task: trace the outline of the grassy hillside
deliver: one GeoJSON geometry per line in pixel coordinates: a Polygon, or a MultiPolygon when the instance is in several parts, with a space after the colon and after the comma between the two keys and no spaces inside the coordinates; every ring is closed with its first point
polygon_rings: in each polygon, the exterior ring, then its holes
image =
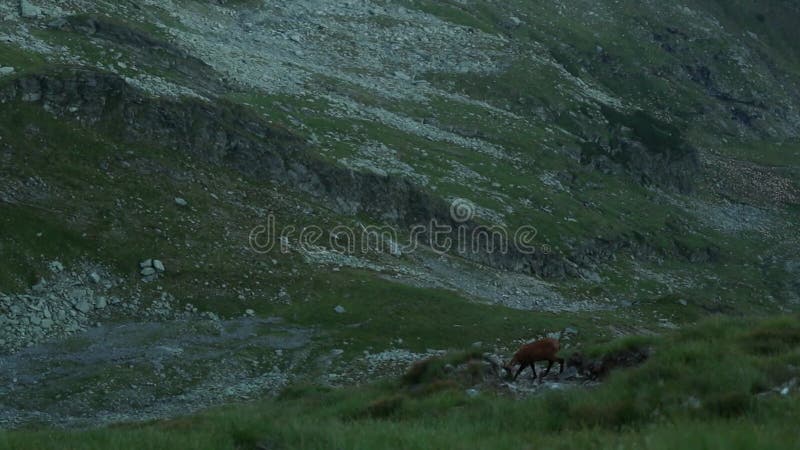
{"type": "MultiPolygon", "coordinates": [[[[748,321],[724,319],[710,320],[658,339],[613,341],[595,349],[600,352],[636,345],[651,345],[653,355],[641,366],[616,372],[600,387],[559,389],[557,385],[533,397],[520,400],[499,392],[485,391],[469,396],[460,379],[441,374],[426,378],[425,387],[407,385],[405,381],[389,381],[356,388],[333,390],[305,385],[290,387],[277,399],[228,406],[185,418],[83,431],[22,431],[0,434],[0,444],[17,449],[77,448],[194,448],[198,449],[315,448],[493,448],[641,448],[652,449],[685,448],[721,449],[738,448],[789,449],[800,443],[795,424],[798,406],[796,385],[800,363],[800,324],[797,315],[748,321]]],[[[454,354],[450,359],[454,364],[465,357],[454,354]]]]}
{"type": "Polygon", "coordinates": [[[349,2],[222,0],[111,1],[107,0],[34,0],[0,3],[0,368],[0,429],[0,447],[19,448],[493,448],[787,448],[798,441],[792,422],[797,396],[800,277],[800,55],[793,39],[800,22],[798,7],[789,1],[687,0],[678,4],[579,0],[567,4],[536,1],[376,0],[349,2]],[[649,361],[595,384],[551,379],[544,387],[507,384],[473,371],[470,361],[484,352],[507,358],[519,344],[548,334],[561,337],[566,355],[579,348],[595,358],[634,347],[653,347],[649,361]],[[348,231],[382,226],[397,233],[380,244],[406,243],[413,226],[439,219],[453,225],[455,205],[466,205],[469,225],[511,231],[532,226],[534,253],[438,251],[425,234],[419,246],[336,251],[348,231]],[[270,250],[259,252],[252,234],[272,220],[287,236],[270,250]],[[413,361],[446,353],[414,387],[400,377],[413,361]],[[156,258],[167,268],[149,280],[139,263],[156,258]],[[299,231],[310,230],[319,242],[306,247],[299,231]],[[461,377],[443,369],[449,363],[478,378],[461,377]]]}

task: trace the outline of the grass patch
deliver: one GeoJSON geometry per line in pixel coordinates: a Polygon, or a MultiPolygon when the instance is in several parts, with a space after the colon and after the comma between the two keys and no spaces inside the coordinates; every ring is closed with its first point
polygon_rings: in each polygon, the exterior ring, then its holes
{"type": "Polygon", "coordinates": [[[485,341],[490,336],[498,342],[510,342],[520,339],[527,339],[545,332],[562,330],[567,326],[575,326],[588,335],[603,335],[604,331],[592,322],[575,314],[522,311],[511,310],[504,307],[468,302],[456,292],[439,289],[418,288],[376,278],[369,272],[349,270],[328,273],[322,272],[308,274],[306,279],[297,283],[291,297],[297,300],[291,305],[276,305],[269,313],[287,318],[297,325],[322,328],[327,331],[332,344],[346,340],[353,343],[343,348],[350,354],[386,348],[399,338],[403,340],[402,347],[419,353],[430,349],[467,348],[474,342],[485,341]],[[346,314],[338,314],[333,310],[339,304],[347,310],[346,314]]]}
{"type": "MultiPolygon", "coordinates": [[[[653,341],[655,353],[643,366],[614,373],[600,388],[556,391],[522,400],[486,393],[470,398],[458,389],[433,390],[423,395],[408,395],[398,382],[383,382],[357,388],[332,390],[311,385],[293,386],[277,399],[222,407],[191,417],[82,431],[30,430],[0,433],[0,446],[19,449],[77,448],[176,448],[217,449],[260,448],[343,448],[362,449],[401,448],[483,448],[514,449],[532,445],[549,448],[608,448],[641,449],[695,448],[710,449],[749,448],[784,449],[799,445],[795,419],[800,412],[797,390],[786,396],[775,394],[762,395],[753,385],[790,363],[797,364],[800,354],[794,342],[798,316],[763,319],[752,325],[740,320],[716,319],[653,341]],[[770,355],[747,355],[747,339],[767,333],[778,350],[770,355]]],[[[631,344],[628,340],[606,348],[623,348],[631,344]]],[[[782,377],[799,376],[796,366],[793,374],[783,373],[782,377]]],[[[769,388],[780,379],[766,381],[769,388]]],[[[461,361],[467,353],[452,356],[461,361]]]]}

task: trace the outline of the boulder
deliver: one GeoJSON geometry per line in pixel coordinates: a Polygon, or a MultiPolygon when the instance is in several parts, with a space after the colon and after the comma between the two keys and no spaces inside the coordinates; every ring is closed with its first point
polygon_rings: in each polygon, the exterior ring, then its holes
{"type": "Polygon", "coordinates": [[[30,19],[35,19],[41,17],[43,13],[42,9],[32,4],[27,0],[20,0],[20,14],[23,18],[30,19]]]}
{"type": "Polygon", "coordinates": [[[154,259],[152,262],[152,266],[156,271],[160,273],[165,272],[165,267],[162,261],[158,260],[159,259],[154,259]]]}

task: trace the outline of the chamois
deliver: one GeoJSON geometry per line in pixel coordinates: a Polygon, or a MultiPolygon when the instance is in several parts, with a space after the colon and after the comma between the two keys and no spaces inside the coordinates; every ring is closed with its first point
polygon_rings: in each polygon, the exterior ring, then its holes
{"type": "Polygon", "coordinates": [[[526,344],[520,347],[509,362],[503,366],[508,376],[510,375],[515,365],[519,364],[520,366],[513,378],[514,381],[524,369],[529,366],[532,372],[534,381],[537,377],[535,367],[535,363],[539,361],[548,361],[549,363],[545,371],[540,377],[540,381],[548,374],[554,362],[558,361],[560,368],[559,373],[563,373],[564,367],[564,359],[557,356],[560,346],[558,339],[549,338],[545,338],[534,342],[526,344]]]}

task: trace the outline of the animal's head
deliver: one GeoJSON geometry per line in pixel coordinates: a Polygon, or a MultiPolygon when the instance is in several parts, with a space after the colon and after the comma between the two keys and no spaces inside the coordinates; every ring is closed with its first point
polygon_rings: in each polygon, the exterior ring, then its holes
{"type": "Polygon", "coordinates": [[[510,378],[512,374],[513,370],[513,368],[512,361],[507,361],[502,367],[503,371],[506,378],[510,378]]]}

